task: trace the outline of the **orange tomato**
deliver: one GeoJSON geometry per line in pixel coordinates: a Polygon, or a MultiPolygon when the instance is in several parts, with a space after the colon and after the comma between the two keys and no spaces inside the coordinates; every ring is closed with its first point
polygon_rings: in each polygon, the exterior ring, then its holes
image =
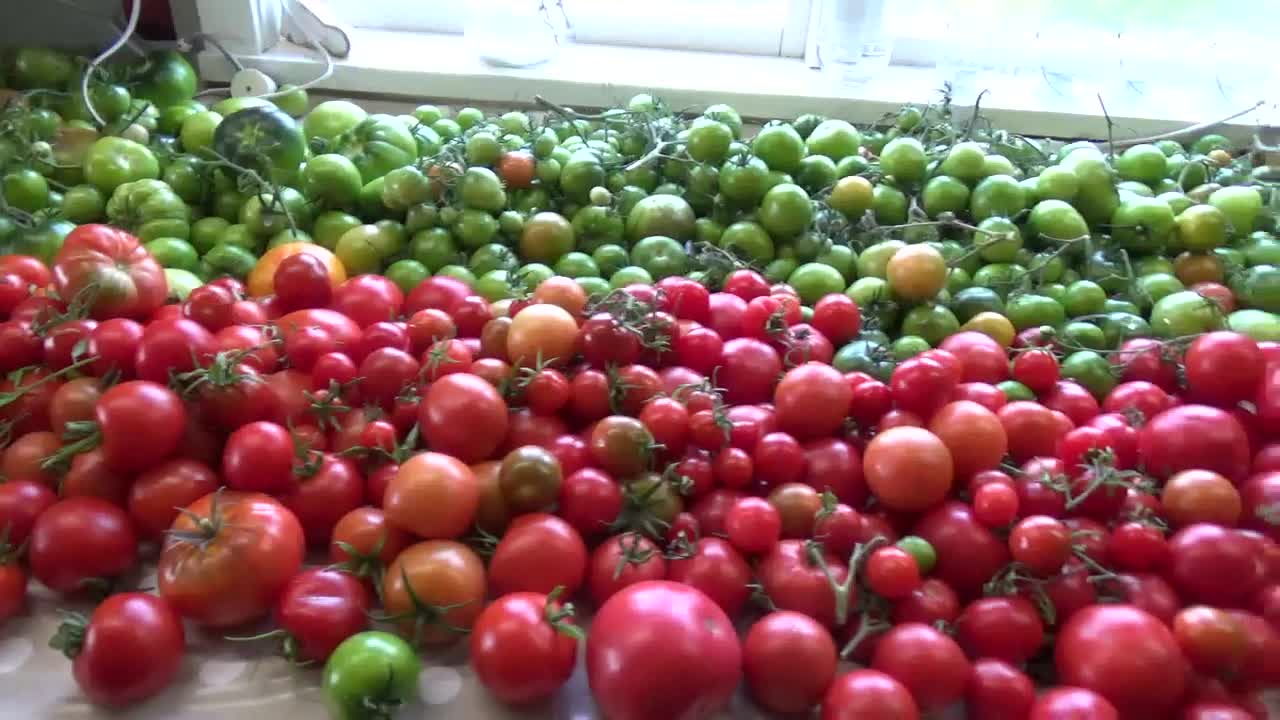
{"type": "Polygon", "coordinates": [[[403,463],[388,484],[383,504],[387,521],[392,525],[428,539],[457,538],[472,528],[480,498],[480,485],[471,469],[453,456],[432,452],[427,452],[412,457],[403,463]]]}
{"type": "Polygon", "coordinates": [[[1208,523],[1231,527],[1235,526],[1242,512],[1242,500],[1236,487],[1225,477],[1213,471],[1194,469],[1179,472],[1168,479],[1162,491],[1161,500],[1166,517],[1175,528],[1198,523],[1208,523]]]}
{"type": "Polygon", "coordinates": [[[540,303],[526,307],[513,318],[507,337],[507,353],[509,361],[513,364],[531,365],[539,360],[546,362],[556,359],[562,363],[568,361],[574,354],[579,326],[570,312],[555,304],[540,303]]]}
{"type": "Polygon", "coordinates": [[[938,250],[928,245],[918,244],[905,247],[897,251],[890,259],[886,267],[887,278],[890,286],[896,296],[909,301],[923,301],[934,297],[945,286],[947,274],[946,261],[938,250]]]}
{"type": "Polygon", "coordinates": [[[863,469],[868,486],[882,504],[890,510],[906,512],[916,512],[929,508],[945,499],[952,486],[954,474],[951,454],[941,439],[927,430],[915,427],[901,426],[881,432],[868,444],[863,460],[863,469]]]}
{"type": "Polygon", "coordinates": [[[994,413],[976,402],[962,400],[945,405],[930,419],[929,428],[943,443],[951,453],[956,477],[967,478],[977,472],[997,467],[1007,451],[1008,441],[1006,432],[998,416],[994,413]]]}
{"type": "Polygon", "coordinates": [[[1176,276],[1184,285],[1190,286],[1203,282],[1223,283],[1225,276],[1225,267],[1221,259],[1215,255],[1195,254],[1188,252],[1184,252],[1175,259],[1174,270],[1176,276]]]}
{"type": "Polygon", "coordinates": [[[409,546],[397,556],[385,573],[381,590],[386,614],[397,619],[400,631],[417,644],[441,644],[453,641],[468,632],[483,608],[487,584],[484,564],[474,551],[457,541],[429,540],[409,546]]]}
{"type": "Polygon", "coordinates": [[[559,306],[576,317],[581,316],[587,303],[587,295],[581,286],[575,281],[565,276],[553,276],[540,283],[533,293],[532,298],[535,303],[546,303],[559,306]]]}
{"type": "Polygon", "coordinates": [[[254,297],[263,297],[273,294],[275,272],[279,265],[285,258],[305,252],[316,257],[322,261],[328,270],[331,286],[335,289],[347,279],[346,269],[332,252],[320,245],[304,242],[282,244],[271,249],[262,256],[248,276],[247,283],[247,292],[254,297]]]}

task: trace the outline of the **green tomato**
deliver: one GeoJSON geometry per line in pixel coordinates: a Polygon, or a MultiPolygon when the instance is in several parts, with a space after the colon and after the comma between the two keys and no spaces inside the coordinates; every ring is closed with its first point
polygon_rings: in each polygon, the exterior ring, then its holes
{"type": "Polygon", "coordinates": [[[430,181],[418,168],[410,165],[393,169],[384,175],[381,193],[382,202],[385,207],[396,212],[404,212],[413,206],[426,202],[432,198],[433,193],[430,181]]]}
{"type": "Polygon", "coordinates": [[[962,324],[982,312],[1004,313],[1004,302],[999,293],[987,287],[972,286],[956,291],[948,305],[962,324]]]}
{"type": "Polygon", "coordinates": [[[725,228],[720,237],[719,246],[748,261],[763,265],[772,261],[775,256],[775,246],[770,234],[759,224],[749,221],[739,221],[725,228]]]}
{"type": "Polygon", "coordinates": [[[1117,183],[1115,187],[1120,196],[1122,202],[1130,197],[1135,196],[1150,198],[1154,197],[1155,193],[1152,187],[1140,182],[1127,180],[1117,183]]]}
{"type": "Polygon", "coordinates": [[[726,104],[718,103],[707,107],[703,114],[704,116],[721,122],[728,126],[733,134],[734,139],[741,137],[743,126],[743,121],[739,113],[732,107],[726,104]]]}
{"type": "Polygon", "coordinates": [[[625,223],[621,214],[611,208],[594,205],[587,205],[574,214],[572,222],[572,231],[571,238],[576,238],[577,245],[585,251],[592,251],[604,244],[617,244],[623,241],[625,230],[625,223]]]}
{"type": "Polygon", "coordinates": [[[1088,350],[1074,352],[1061,363],[1061,375],[1065,378],[1074,380],[1084,387],[1100,401],[1116,386],[1117,380],[1113,374],[1111,365],[1105,357],[1094,351],[1088,350]]]}
{"type": "Polygon", "coordinates": [[[913,335],[904,335],[893,341],[890,347],[890,352],[894,360],[898,362],[906,360],[930,349],[930,345],[924,338],[913,335]]]}
{"type": "Polygon", "coordinates": [[[559,177],[559,187],[570,198],[580,202],[588,202],[590,192],[594,187],[603,186],[606,181],[605,172],[598,155],[590,150],[580,150],[573,153],[562,165],[559,177]]]}
{"type": "Polygon", "coordinates": [[[609,293],[613,289],[609,281],[600,277],[585,276],[574,278],[574,280],[583,290],[589,298],[596,298],[601,297],[609,293]]]}
{"type": "Polygon", "coordinates": [[[1214,150],[1220,149],[1226,151],[1231,150],[1231,143],[1229,139],[1222,135],[1218,134],[1208,134],[1201,137],[1194,142],[1191,147],[1192,152],[1199,154],[1206,154],[1214,150]]]}
{"type": "Polygon", "coordinates": [[[963,182],[955,177],[948,175],[940,175],[932,178],[926,183],[921,194],[922,208],[929,217],[935,219],[944,212],[956,213],[966,208],[969,204],[970,192],[969,187],[963,182]]]}
{"type": "Polygon", "coordinates": [[[306,231],[286,229],[268,239],[266,245],[267,250],[286,244],[289,244],[301,242],[314,244],[313,238],[306,231]]]}
{"type": "Polygon", "coordinates": [[[1150,320],[1151,328],[1158,337],[1170,338],[1221,329],[1225,326],[1225,318],[1215,303],[1190,290],[1173,293],[1162,298],[1153,305],[1150,320]]]}
{"type": "Polygon", "coordinates": [[[233,245],[256,253],[262,245],[259,240],[244,224],[236,224],[228,225],[215,245],[233,245]]]}
{"type": "Polygon", "coordinates": [[[909,553],[915,560],[920,572],[924,575],[930,574],[936,565],[937,555],[933,545],[923,538],[913,535],[903,537],[896,542],[895,546],[909,553]]]}
{"type": "Polygon", "coordinates": [[[1129,252],[1145,254],[1158,252],[1166,246],[1171,237],[1175,227],[1174,213],[1167,203],[1159,199],[1136,196],[1122,202],[1113,215],[1111,221],[1113,239],[1129,252]]]}
{"type": "Polygon", "coordinates": [[[782,184],[770,188],[762,199],[758,215],[761,224],[772,237],[779,239],[794,237],[807,229],[813,219],[813,206],[808,193],[798,185],[790,184],[782,184]]]}
{"type": "Polygon", "coordinates": [[[1229,218],[1223,211],[1212,205],[1200,204],[1189,207],[1176,217],[1176,235],[1180,247],[1193,252],[1208,252],[1226,243],[1229,230],[1229,218]]]}
{"type": "Polygon", "coordinates": [[[752,152],[766,163],[771,170],[787,173],[791,173],[797,169],[806,152],[804,141],[795,128],[787,124],[774,124],[761,129],[752,142],[752,152]]]}
{"type": "Polygon", "coordinates": [[[682,245],[673,238],[657,235],[644,238],[633,245],[630,255],[634,263],[658,279],[685,273],[688,268],[688,258],[682,245]]]}
{"type": "Polygon", "coordinates": [[[1280,267],[1269,265],[1259,265],[1250,268],[1234,277],[1230,283],[1232,289],[1248,306],[1270,312],[1280,312],[1280,267]]]}
{"type": "Polygon", "coordinates": [[[1082,215],[1071,205],[1065,201],[1051,199],[1041,201],[1033,207],[1028,220],[1028,225],[1034,236],[1058,240],[1068,240],[1089,235],[1089,228],[1082,215]]]}
{"type": "Polygon", "coordinates": [[[888,382],[895,366],[891,352],[881,344],[864,338],[859,338],[845,345],[838,350],[832,360],[832,366],[843,373],[858,371],[865,372],[884,382],[888,382]]]}
{"type": "Polygon", "coordinates": [[[652,284],[654,281],[654,277],[649,271],[642,267],[636,266],[626,266],[613,273],[609,278],[609,286],[613,289],[619,289],[634,284],[652,284]]]}
{"type": "Polygon", "coordinates": [[[458,264],[451,264],[443,267],[435,273],[437,275],[455,278],[474,288],[477,281],[476,277],[469,269],[462,265],[458,264]]]}
{"type": "Polygon", "coordinates": [[[204,284],[203,280],[192,271],[173,267],[165,267],[164,274],[167,282],[168,294],[168,299],[175,302],[184,302],[192,290],[204,284]]]}
{"type": "Polygon", "coordinates": [[[312,235],[316,243],[330,250],[334,250],[340,237],[349,230],[362,224],[358,217],[340,211],[333,210],[320,213],[316,218],[312,227],[312,235]]]}
{"type": "Polygon", "coordinates": [[[479,277],[494,270],[505,270],[514,272],[520,265],[519,259],[511,249],[498,243],[490,243],[479,248],[473,252],[468,261],[468,268],[479,277]]]}
{"type": "Polygon", "coordinates": [[[833,186],[838,178],[834,162],[829,158],[823,155],[811,155],[804,158],[796,174],[796,182],[809,193],[816,193],[833,186]]]}
{"type": "Polygon", "coordinates": [[[855,154],[843,158],[836,163],[836,170],[839,178],[857,175],[861,175],[867,172],[870,167],[870,163],[865,158],[860,155],[855,154]]]}
{"type": "Polygon", "coordinates": [[[42,47],[23,47],[13,53],[10,67],[13,84],[16,89],[25,90],[57,88],[64,87],[76,73],[76,65],[71,56],[63,51],[42,47]]]}
{"type": "Polygon", "coordinates": [[[111,192],[121,185],[137,180],[158,178],[160,174],[159,164],[153,153],[145,146],[124,138],[108,136],[96,140],[90,147],[84,158],[84,171],[86,180],[105,193],[111,192]]]}
{"type": "Polygon", "coordinates": [[[374,223],[380,232],[375,240],[375,244],[381,257],[385,260],[398,255],[406,248],[408,241],[408,235],[403,224],[395,220],[389,219],[382,219],[374,223]]]}
{"type": "Polygon", "coordinates": [[[493,165],[502,154],[503,148],[497,137],[490,133],[481,131],[471,135],[465,143],[465,155],[469,165],[493,165]]]}
{"type": "Polygon", "coordinates": [[[880,154],[881,170],[897,181],[909,185],[913,185],[923,180],[927,170],[927,158],[922,144],[913,137],[898,137],[887,143],[880,154]]]}
{"type": "Polygon", "coordinates": [[[939,172],[968,183],[973,183],[983,176],[984,165],[986,153],[978,142],[966,141],[953,145],[939,165],[939,172]]]}
{"type": "Polygon", "coordinates": [[[1105,338],[1105,348],[1117,348],[1123,341],[1136,337],[1149,337],[1153,334],[1152,329],[1148,322],[1138,314],[1138,307],[1132,306],[1123,310],[1112,310],[1110,303],[1107,314],[1103,319],[1101,325],[1105,338]]]}
{"type": "Polygon", "coordinates": [[[368,116],[334,143],[334,150],[350,158],[360,172],[362,180],[366,183],[383,176],[395,169],[409,164],[417,158],[418,148],[417,142],[400,120],[390,115],[377,114],[368,116]]]}
{"type": "Polygon", "coordinates": [[[479,109],[472,107],[463,107],[456,113],[455,118],[460,127],[464,130],[469,129],[484,121],[484,113],[479,109]]]}
{"type": "Polygon", "coordinates": [[[174,192],[186,202],[192,204],[200,204],[209,191],[210,174],[207,165],[196,157],[189,155],[183,155],[172,160],[163,170],[162,179],[174,192]]]}
{"type": "Polygon", "coordinates": [[[857,278],[856,264],[857,256],[853,249],[846,245],[832,243],[828,249],[819,255],[815,261],[832,267],[840,273],[845,285],[857,278]]]}
{"type": "Polygon", "coordinates": [[[797,291],[803,303],[807,305],[812,305],[826,295],[842,293],[846,287],[845,279],[835,267],[818,262],[810,262],[799,266],[788,279],[788,283],[797,291]]]}
{"type": "Polygon", "coordinates": [[[522,266],[518,267],[514,274],[515,281],[521,286],[525,288],[537,288],[541,283],[557,274],[553,269],[541,263],[529,263],[522,266]]]}
{"type": "Polygon", "coordinates": [[[396,709],[416,698],[421,664],[413,647],[397,635],[379,631],[365,631],[349,637],[336,648],[325,664],[322,685],[325,703],[331,720],[373,720],[390,717],[396,709]]]}
{"type": "Polygon", "coordinates": [[[953,313],[946,306],[938,304],[922,304],[911,308],[903,318],[902,322],[901,331],[904,335],[918,335],[932,346],[938,345],[947,337],[959,331],[959,322],[953,313]]]}
{"type": "Polygon", "coordinates": [[[439,208],[433,204],[423,203],[410,207],[407,212],[405,222],[406,232],[412,233],[437,226],[439,222],[439,208]]]}
{"type": "Polygon", "coordinates": [[[998,383],[996,387],[1001,390],[1007,402],[1028,401],[1034,401],[1037,399],[1034,392],[1027,386],[1019,382],[1012,380],[1007,380],[998,383]]]}
{"type": "Polygon", "coordinates": [[[980,221],[992,216],[1012,217],[1026,208],[1026,191],[1016,179],[1010,175],[998,174],[986,177],[976,186],[970,198],[969,208],[974,219],[980,221]]]}
{"type": "Polygon", "coordinates": [[[255,266],[258,258],[250,251],[242,247],[223,243],[214,247],[203,257],[203,261],[207,264],[215,275],[227,275],[241,280],[245,279],[255,266]]]}
{"type": "Polygon", "coordinates": [[[312,219],[309,205],[302,194],[290,187],[281,187],[278,193],[270,192],[262,192],[249,197],[241,208],[238,220],[258,237],[269,237],[291,227],[290,218],[298,229],[310,228],[312,219]]]}
{"type": "Polygon", "coordinates": [[[1075,198],[1079,188],[1079,182],[1074,172],[1069,169],[1055,165],[1044,169],[1035,179],[1035,195],[1042,200],[1053,199],[1069,202],[1075,198]]]}
{"type": "Polygon", "coordinates": [[[193,112],[183,120],[179,136],[183,149],[187,152],[202,156],[210,156],[213,148],[215,134],[218,127],[223,120],[223,116],[217,112],[206,110],[193,112]]]}
{"type": "Polygon", "coordinates": [[[725,123],[705,116],[694,120],[689,129],[686,144],[686,150],[691,158],[697,163],[719,163],[724,161],[734,137],[732,129],[725,123]]]}
{"type": "Polygon", "coordinates": [[[810,155],[818,155],[828,157],[834,162],[857,154],[861,141],[861,136],[855,127],[846,121],[837,119],[830,119],[819,123],[806,138],[805,145],[810,155]]]}
{"type": "Polygon", "coordinates": [[[14,254],[29,255],[37,258],[48,265],[52,265],[54,260],[62,246],[65,238],[76,226],[64,220],[50,220],[46,219],[32,227],[18,230],[10,237],[11,243],[10,252],[14,254]]]}
{"type": "Polygon", "coordinates": [[[208,216],[195,221],[191,224],[190,243],[197,253],[202,256],[219,243],[230,224],[226,219],[216,216],[208,216]]]}
{"type": "Polygon", "coordinates": [[[1274,313],[1256,309],[1242,309],[1231,313],[1227,319],[1227,324],[1230,330],[1244,334],[1259,342],[1267,341],[1272,342],[1280,341],[1280,318],[1274,313]]]}
{"type": "Polygon", "coordinates": [[[274,98],[274,102],[279,109],[294,118],[300,118],[306,114],[309,103],[308,91],[293,84],[286,83],[280,86],[278,92],[281,93],[274,98]]]}
{"type": "Polygon", "coordinates": [[[452,234],[448,229],[436,227],[418,231],[413,235],[409,245],[409,255],[433,272],[437,272],[446,265],[455,264],[461,262],[461,255],[452,234]]]}
{"type": "Polygon", "coordinates": [[[429,125],[443,118],[444,116],[443,112],[438,106],[430,104],[425,104],[417,106],[412,112],[413,117],[419,122],[425,125],[429,125]]]}
{"type": "Polygon", "coordinates": [[[480,167],[473,167],[467,169],[458,183],[458,191],[464,207],[492,212],[497,212],[505,208],[507,201],[507,196],[501,182],[495,173],[491,169],[480,167]]]}
{"type": "Polygon", "coordinates": [[[343,100],[330,100],[319,104],[307,113],[303,121],[303,130],[308,141],[321,140],[330,145],[335,144],[339,137],[352,131],[370,116],[364,109],[352,102],[343,100]]]}
{"type": "Polygon", "coordinates": [[[1165,273],[1155,273],[1140,276],[1135,282],[1135,299],[1139,305],[1146,307],[1169,295],[1186,289],[1182,282],[1174,275],[1165,273]]]}
{"type": "Polygon", "coordinates": [[[681,240],[688,240],[694,238],[695,228],[695,215],[691,206],[681,197],[673,195],[655,195],[640,198],[626,215],[626,234],[632,241],[638,241],[651,236],[659,235],[681,240]]]}
{"type": "Polygon", "coordinates": [[[1242,247],[1248,266],[1265,265],[1275,265],[1280,264],[1280,241],[1268,233],[1254,232],[1242,247]]]}
{"type": "Polygon", "coordinates": [[[161,265],[167,268],[174,268],[192,271],[198,267],[199,255],[196,249],[187,241],[175,238],[162,238],[149,241],[144,246],[161,265]]]}
{"type": "Polygon", "coordinates": [[[881,225],[899,225],[907,222],[909,205],[907,196],[900,190],[882,181],[874,186],[872,208],[877,223],[881,225]]]}
{"type": "Polygon", "coordinates": [[[974,242],[979,249],[978,256],[981,260],[991,263],[1010,263],[1015,261],[1023,247],[1023,238],[1020,228],[1014,223],[1003,217],[994,216],[983,220],[977,225],[981,232],[974,235],[974,242]]]}
{"type": "Polygon", "coordinates": [[[376,225],[366,224],[348,230],[339,239],[334,249],[335,254],[351,276],[377,272],[381,267],[383,257],[380,248],[382,242],[381,231],[376,225]]]}
{"type": "Polygon", "coordinates": [[[477,294],[492,302],[514,297],[515,289],[512,283],[513,272],[503,269],[494,269],[478,277],[473,286],[477,294]]]}
{"type": "MultiPolygon", "coordinates": [[[[623,246],[616,244],[606,244],[597,247],[590,257],[598,268],[598,273],[602,276],[610,276],[618,270],[630,264],[629,252],[623,246]]],[[[567,275],[572,278],[578,275],[567,275]]]]}
{"type": "Polygon", "coordinates": [[[907,244],[900,240],[885,240],[869,247],[858,256],[857,263],[857,273],[859,277],[864,278],[872,277],[882,279],[887,278],[887,264],[894,254],[907,244]]]}
{"type": "Polygon", "coordinates": [[[301,167],[299,188],[307,199],[327,207],[347,208],[354,207],[364,183],[359,170],[349,157],[335,153],[326,153],[311,158],[301,167]]]}
{"type": "Polygon", "coordinates": [[[220,155],[239,165],[253,169],[274,182],[281,184],[291,184],[296,181],[298,169],[308,153],[302,130],[294,119],[275,107],[254,107],[240,110],[224,117],[215,130],[213,142],[214,150],[220,155]]]}
{"type": "Polygon", "coordinates": [[[565,254],[555,262],[554,274],[568,277],[576,277],[597,276],[606,277],[627,264],[611,267],[609,273],[604,273],[591,255],[581,252],[574,251],[565,254]]]}
{"type": "Polygon", "coordinates": [[[1138,144],[1128,148],[1114,161],[1115,169],[1121,178],[1140,182],[1152,185],[1164,178],[1167,172],[1167,158],[1164,152],[1155,145],[1147,144],[1138,144]]]}
{"type": "Polygon", "coordinates": [[[1234,236],[1241,237],[1252,232],[1257,218],[1262,209],[1262,197],[1255,188],[1246,186],[1231,186],[1216,190],[1208,197],[1208,204],[1218,209],[1226,216],[1234,236]]]}
{"type": "Polygon", "coordinates": [[[1098,284],[1088,280],[1081,280],[1071,284],[1065,291],[1065,296],[1062,303],[1068,316],[1075,317],[1095,314],[1101,312],[1107,298],[1105,290],[1098,284]]]}
{"type": "Polygon", "coordinates": [[[720,169],[719,186],[722,197],[739,207],[755,207],[764,195],[769,169],[768,165],[758,157],[747,155],[739,155],[724,162],[720,169]]]}
{"type": "Polygon", "coordinates": [[[5,173],[0,183],[5,201],[12,207],[30,214],[50,206],[50,189],[45,177],[34,170],[27,168],[18,168],[5,173]]]}
{"type": "Polygon", "coordinates": [[[190,238],[191,210],[170,187],[159,180],[144,179],[117,186],[106,205],[106,215],[109,222],[130,232],[144,242],[162,237],[190,238]]]}
{"type": "Polygon", "coordinates": [[[1034,294],[1022,294],[1009,299],[1006,304],[1006,316],[1018,331],[1033,327],[1048,325],[1054,327],[1060,326],[1066,321],[1065,312],[1061,304],[1046,296],[1034,294]]]}

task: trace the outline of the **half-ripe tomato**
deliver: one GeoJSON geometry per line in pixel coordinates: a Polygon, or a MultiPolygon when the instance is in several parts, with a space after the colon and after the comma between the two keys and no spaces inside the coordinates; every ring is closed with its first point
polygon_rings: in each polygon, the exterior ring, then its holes
{"type": "Polygon", "coordinates": [[[505,595],[486,607],[476,620],[470,639],[470,662],[481,684],[501,701],[513,705],[523,705],[546,699],[562,687],[573,673],[581,630],[573,624],[572,611],[547,594],[520,592],[505,595]]]}
{"type": "Polygon", "coordinates": [[[1023,462],[1037,456],[1055,456],[1059,434],[1059,426],[1051,411],[1044,406],[1034,402],[1024,401],[1015,401],[1004,406],[996,412],[1006,432],[1010,453],[1015,461],[1023,462]]]}
{"type": "Polygon", "coordinates": [[[271,610],[287,583],[300,570],[305,546],[302,528],[293,513],[273,498],[262,494],[231,491],[218,491],[204,496],[186,508],[176,519],[161,552],[157,569],[158,592],[183,616],[201,625],[216,628],[234,627],[261,618],[271,610]]]}
{"type": "Polygon", "coordinates": [[[958,401],[946,404],[936,412],[929,422],[929,430],[940,439],[950,453],[956,478],[967,478],[980,471],[992,469],[999,465],[1008,448],[1008,440],[1005,428],[996,414],[982,405],[969,401],[958,401]]]}
{"type": "Polygon", "coordinates": [[[726,707],[742,676],[742,652],[730,618],[703,593],[684,585],[665,580],[635,584],[615,594],[595,615],[587,646],[587,669],[589,685],[603,713],[614,720],[648,720],[652,718],[709,717],[726,707]]]}
{"type": "Polygon", "coordinates": [[[461,543],[445,540],[428,540],[406,547],[389,566],[383,578],[381,595],[386,613],[397,622],[400,631],[414,643],[436,645],[450,642],[469,631],[482,610],[486,594],[486,581],[484,564],[474,551],[461,543]]]}
{"type": "Polygon", "coordinates": [[[59,296],[69,300],[80,297],[87,303],[91,316],[99,320],[123,316],[143,321],[163,305],[169,291],[163,268],[135,237],[122,230],[99,224],[80,225],[68,234],[56,256],[53,271],[53,285],[59,296]]]}
{"type": "Polygon", "coordinates": [[[560,585],[570,597],[583,585],[587,572],[587,550],[582,538],[574,528],[559,517],[543,513],[532,513],[515,518],[499,542],[489,563],[488,580],[497,595],[520,591],[549,593],[560,585]]]}
{"type": "Polygon", "coordinates": [[[892,510],[916,512],[930,508],[943,500],[951,489],[954,473],[952,457],[943,441],[927,430],[911,427],[896,427],[878,434],[868,445],[862,462],[868,487],[884,506],[892,510]]]}
{"type": "Polygon", "coordinates": [[[455,457],[437,452],[428,452],[415,455],[402,463],[387,487],[383,503],[388,524],[427,539],[448,539],[458,537],[472,528],[480,498],[480,487],[475,475],[469,467],[455,457]]]}
{"type": "Polygon", "coordinates": [[[1124,718],[1168,718],[1177,706],[1185,684],[1185,662],[1172,631],[1152,615],[1131,605],[1100,604],[1076,612],[1061,630],[1056,641],[1055,664],[1061,684],[1093,690],[1110,701],[1124,718]]]}
{"type": "Polygon", "coordinates": [[[419,421],[427,444],[438,452],[450,454],[465,462],[478,462],[489,458],[500,446],[507,433],[508,420],[506,403],[496,389],[484,379],[468,373],[454,373],[446,376],[430,385],[420,406],[419,421]]]}

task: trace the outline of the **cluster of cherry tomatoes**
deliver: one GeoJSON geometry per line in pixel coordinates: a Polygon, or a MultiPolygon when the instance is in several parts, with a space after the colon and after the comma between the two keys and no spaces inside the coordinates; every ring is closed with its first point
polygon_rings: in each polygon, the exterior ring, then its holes
{"type": "Polygon", "coordinates": [[[792,289],[739,269],[718,293],[680,276],[591,298],[569,278],[546,279],[527,298],[490,304],[456,278],[430,277],[406,295],[383,276],[359,275],[335,285],[324,264],[305,253],[282,259],[261,298],[230,278],[203,285],[177,305],[146,289],[160,268],[125,232],[90,224],[72,232],[51,270],[32,258],[4,257],[0,271],[23,278],[27,292],[0,297],[0,420],[2,424],[0,619],[23,611],[29,575],[68,598],[103,593],[158,547],[157,591],[112,594],[87,618],[70,618],[56,642],[75,658],[75,677],[92,702],[122,706],[150,697],[172,682],[184,645],[181,619],[232,636],[271,616],[294,660],[326,663],[325,688],[335,717],[375,717],[414,687],[355,669],[390,646],[370,622],[391,628],[416,649],[469,641],[475,675],[502,702],[524,706],[552,696],[571,676],[586,626],[573,604],[594,608],[584,648],[589,685],[604,718],[710,718],[742,684],[763,710],[865,720],[915,718],[963,702],[970,718],[1239,720],[1267,717],[1260,692],[1280,682],[1280,346],[1224,331],[1171,341],[1131,340],[1109,357],[1120,382],[1103,398],[1060,376],[1054,334],[1033,328],[1007,348],[984,334],[964,331],[895,366],[888,381],[832,368],[832,351],[862,331],[857,303],[836,293],[805,309],[792,289]],[[1009,402],[996,384],[1015,378],[1038,398],[1009,402]],[[303,569],[307,547],[329,554],[329,568],[303,569]],[[334,650],[363,637],[361,652],[334,650]]]}

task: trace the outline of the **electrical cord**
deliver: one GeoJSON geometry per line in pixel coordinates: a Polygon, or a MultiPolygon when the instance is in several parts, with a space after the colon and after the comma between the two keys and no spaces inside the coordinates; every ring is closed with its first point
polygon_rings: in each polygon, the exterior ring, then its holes
{"type": "Polygon", "coordinates": [[[128,42],[136,30],[141,13],[141,0],[135,0],[132,4],[128,22],[123,32],[114,43],[92,60],[86,69],[81,82],[81,91],[84,103],[91,116],[99,126],[105,125],[106,122],[94,107],[89,90],[90,78],[100,65],[128,42]]]}
{"type": "MultiPolygon", "coordinates": [[[[282,96],[297,90],[306,90],[326,80],[333,75],[334,67],[334,58],[304,22],[297,24],[310,45],[322,55],[325,61],[325,68],[319,76],[288,90],[279,90],[269,93],[252,96],[261,99],[269,99],[282,96]]],[[[217,42],[215,38],[206,34],[199,34],[200,37],[208,41],[218,49],[238,71],[245,69],[242,63],[217,42]]],[[[229,87],[209,88],[197,94],[198,97],[220,94],[229,91],[229,87]]],[[[293,17],[293,13],[288,2],[284,2],[283,8],[288,16],[293,17]]]]}

